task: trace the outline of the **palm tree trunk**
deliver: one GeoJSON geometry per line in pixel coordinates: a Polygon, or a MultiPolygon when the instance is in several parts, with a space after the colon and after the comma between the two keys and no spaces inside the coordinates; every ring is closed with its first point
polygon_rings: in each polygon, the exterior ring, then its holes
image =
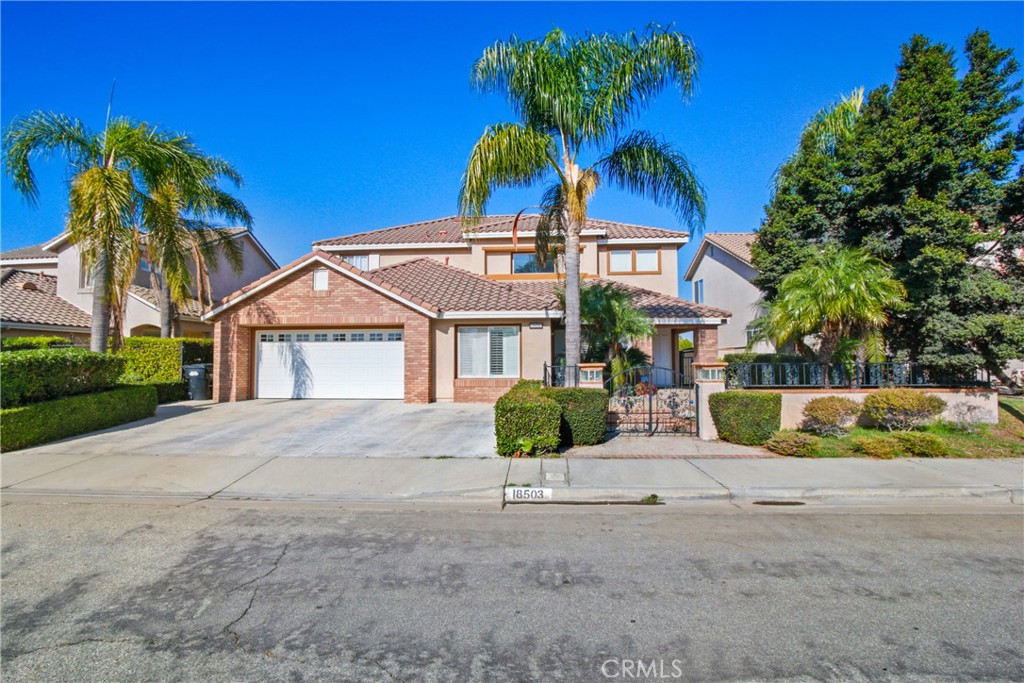
{"type": "MultiPolygon", "coordinates": [[[[578,368],[581,357],[580,283],[580,266],[579,237],[581,226],[570,220],[568,224],[569,228],[565,237],[565,320],[566,366],[578,368]]],[[[576,386],[576,375],[575,371],[570,371],[568,385],[576,386]]]]}
{"type": "Polygon", "coordinates": [[[154,269],[150,273],[150,278],[151,286],[157,294],[158,304],[160,319],[160,334],[161,338],[169,338],[173,337],[175,332],[174,328],[175,310],[174,303],[171,297],[170,289],[165,278],[154,269]]]}
{"type": "Polygon", "coordinates": [[[92,291],[93,295],[92,304],[90,350],[94,352],[106,353],[107,351],[110,322],[110,298],[108,269],[109,269],[107,252],[101,251],[93,265],[92,280],[92,291]]]}

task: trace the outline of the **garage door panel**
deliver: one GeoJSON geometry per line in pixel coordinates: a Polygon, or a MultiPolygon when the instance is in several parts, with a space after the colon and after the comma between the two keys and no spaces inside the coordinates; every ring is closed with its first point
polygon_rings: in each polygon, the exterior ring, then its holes
{"type": "Polygon", "coordinates": [[[404,341],[344,342],[261,342],[257,346],[257,384],[256,397],[261,398],[305,398],[402,399],[404,395],[404,341]]]}

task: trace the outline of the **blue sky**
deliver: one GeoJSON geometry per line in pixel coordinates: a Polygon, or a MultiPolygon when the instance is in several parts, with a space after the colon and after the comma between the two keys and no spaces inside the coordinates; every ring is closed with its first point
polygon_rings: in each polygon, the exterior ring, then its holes
{"type": "MultiPolygon", "coordinates": [[[[708,231],[750,231],[760,224],[772,174],[795,146],[801,127],[819,108],[861,84],[869,89],[892,80],[901,44],[916,32],[958,48],[975,26],[989,30],[998,44],[1024,55],[1024,4],[1020,3],[373,3],[52,3],[4,2],[0,7],[0,115],[4,126],[15,116],[37,109],[59,111],[101,127],[113,78],[117,79],[114,112],[190,133],[205,150],[228,158],[240,169],[247,183],[238,193],[254,214],[256,235],[282,264],[308,251],[312,240],[454,214],[460,177],[471,146],[486,125],[512,117],[502,97],[475,94],[468,85],[469,68],[486,45],[509,36],[539,37],[556,25],[569,32],[614,32],[669,22],[692,37],[703,57],[699,91],[688,105],[668,90],[635,125],[660,133],[688,156],[709,194],[708,231]]],[[[38,165],[42,196],[38,207],[26,206],[4,177],[0,208],[0,238],[3,250],[42,241],[61,231],[66,204],[64,165],[55,159],[38,165]]],[[[665,227],[681,227],[671,212],[605,187],[594,199],[591,216],[665,227]]],[[[509,214],[538,201],[539,190],[498,192],[488,210],[509,214]]],[[[694,244],[681,251],[681,266],[689,261],[694,244]]]]}

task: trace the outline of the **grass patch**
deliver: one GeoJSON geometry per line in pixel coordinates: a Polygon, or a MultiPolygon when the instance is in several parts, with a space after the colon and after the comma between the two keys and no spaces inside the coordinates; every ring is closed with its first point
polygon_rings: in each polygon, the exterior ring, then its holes
{"type": "MultiPolygon", "coordinates": [[[[1024,457],[1024,398],[1001,398],[999,402],[1000,408],[1000,422],[996,425],[983,425],[973,434],[957,430],[951,424],[944,422],[935,423],[913,433],[930,435],[940,440],[948,450],[948,457],[971,458],[1024,457]]],[[[862,449],[857,448],[858,439],[863,441],[888,437],[888,433],[872,428],[854,427],[847,436],[836,438],[822,438],[815,457],[824,458],[851,457],[866,457],[862,449]]]]}

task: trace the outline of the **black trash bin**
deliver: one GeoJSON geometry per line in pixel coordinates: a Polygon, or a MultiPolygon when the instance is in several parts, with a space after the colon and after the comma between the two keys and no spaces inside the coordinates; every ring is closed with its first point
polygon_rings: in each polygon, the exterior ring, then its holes
{"type": "Polygon", "coordinates": [[[212,397],[212,379],[211,366],[207,364],[194,364],[183,366],[183,372],[188,383],[190,399],[195,400],[210,400],[212,397]]]}

